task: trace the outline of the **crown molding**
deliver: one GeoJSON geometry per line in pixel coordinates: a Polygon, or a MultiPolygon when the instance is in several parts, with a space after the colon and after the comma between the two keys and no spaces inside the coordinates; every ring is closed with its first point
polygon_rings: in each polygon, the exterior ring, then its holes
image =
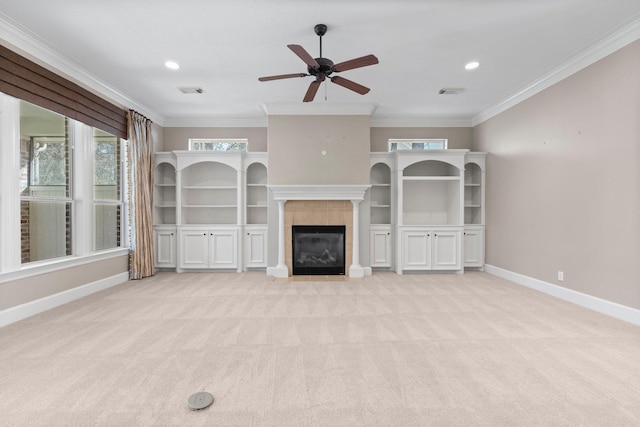
{"type": "Polygon", "coordinates": [[[264,128],[268,127],[268,121],[266,117],[260,117],[256,118],[166,118],[164,121],[163,127],[186,127],[203,128],[207,127],[216,128],[264,128]]]}
{"type": "Polygon", "coordinates": [[[449,117],[430,117],[427,116],[423,117],[372,117],[371,122],[371,127],[415,127],[419,128],[424,127],[472,127],[472,123],[471,118],[449,117]]]}
{"type": "Polygon", "coordinates": [[[636,16],[627,23],[621,25],[618,29],[611,32],[589,46],[581,52],[570,58],[562,64],[524,87],[519,91],[484,110],[471,119],[473,127],[509,109],[540,92],[609,55],[640,38],[640,19],[636,16]]]}
{"type": "Polygon", "coordinates": [[[282,103],[262,104],[261,106],[267,116],[276,115],[363,115],[370,116],[376,108],[376,104],[370,103],[328,103],[282,103]]]}
{"type": "Polygon", "coordinates": [[[53,46],[31,31],[0,12],[0,43],[41,66],[64,77],[116,105],[124,109],[134,109],[158,124],[163,125],[163,118],[149,108],[132,99],[103,81],[83,68],[78,61],[53,46]]]}

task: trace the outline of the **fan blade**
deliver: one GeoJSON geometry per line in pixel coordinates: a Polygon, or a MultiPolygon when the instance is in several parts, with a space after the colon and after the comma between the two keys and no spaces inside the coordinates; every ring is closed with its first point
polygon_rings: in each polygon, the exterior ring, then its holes
{"type": "Polygon", "coordinates": [[[258,78],[259,81],[267,81],[280,79],[284,79],[298,77],[303,77],[307,76],[307,74],[301,73],[297,73],[293,74],[290,74],[278,75],[263,77],[258,78]]]}
{"type": "Polygon", "coordinates": [[[332,82],[358,93],[362,95],[367,93],[371,90],[366,87],[352,81],[339,76],[330,77],[332,82]]]}
{"type": "Polygon", "coordinates": [[[291,44],[286,46],[291,50],[310,67],[319,67],[318,62],[300,45],[291,44]]]}
{"type": "Polygon", "coordinates": [[[373,55],[367,55],[362,57],[342,62],[334,65],[333,71],[340,72],[352,69],[378,64],[379,62],[377,58],[373,55]]]}
{"type": "Polygon", "coordinates": [[[308,102],[313,101],[314,98],[316,94],[321,83],[321,81],[316,80],[312,82],[311,83],[303,99],[303,102],[308,102]]]}

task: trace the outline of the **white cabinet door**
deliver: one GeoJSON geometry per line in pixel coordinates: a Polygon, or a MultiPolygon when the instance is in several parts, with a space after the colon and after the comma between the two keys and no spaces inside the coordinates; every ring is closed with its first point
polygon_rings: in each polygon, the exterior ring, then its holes
{"type": "Polygon", "coordinates": [[[464,267],[483,267],[484,263],[484,232],[482,228],[465,228],[464,237],[464,267]]]}
{"type": "Polygon", "coordinates": [[[205,229],[195,229],[191,230],[180,230],[179,234],[180,238],[180,262],[179,264],[180,268],[191,269],[205,269],[209,267],[209,232],[205,229]]]}
{"type": "Polygon", "coordinates": [[[432,230],[433,261],[432,268],[436,270],[461,270],[460,243],[460,231],[432,230]]]}
{"type": "Polygon", "coordinates": [[[184,229],[179,232],[180,239],[179,264],[180,269],[235,269],[238,265],[238,247],[237,243],[238,233],[238,229],[184,229]]]}
{"type": "Polygon", "coordinates": [[[245,230],[244,245],[245,267],[248,268],[267,267],[267,232],[266,228],[248,228],[245,230]]]}
{"type": "Polygon", "coordinates": [[[370,232],[370,261],[371,267],[391,267],[391,226],[385,227],[375,226],[377,227],[371,227],[370,232]]]}
{"type": "Polygon", "coordinates": [[[403,231],[402,238],[402,270],[423,270],[431,268],[431,232],[427,231],[403,231]]]}
{"type": "Polygon", "coordinates": [[[398,256],[401,261],[401,268],[399,272],[403,270],[462,270],[462,248],[461,244],[462,230],[452,229],[426,228],[401,229],[401,250],[398,256]]]}
{"type": "Polygon", "coordinates": [[[238,264],[237,259],[237,230],[211,230],[209,233],[209,268],[224,269],[236,268],[238,264]]]}
{"type": "Polygon", "coordinates": [[[175,228],[158,228],[154,230],[154,264],[156,268],[176,268],[176,233],[175,228]]]}

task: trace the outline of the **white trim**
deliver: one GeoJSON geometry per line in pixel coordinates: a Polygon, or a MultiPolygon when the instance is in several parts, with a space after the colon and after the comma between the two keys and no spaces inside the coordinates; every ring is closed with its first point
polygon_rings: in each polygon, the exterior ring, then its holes
{"type": "Polygon", "coordinates": [[[423,117],[371,117],[370,127],[386,127],[415,127],[419,128],[426,127],[472,127],[472,121],[470,117],[423,117]]]}
{"type": "Polygon", "coordinates": [[[341,200],[362,201],[366,192],[371,185],[268,185],[268,187],[273,194],[276,201],[281,200],[341,200]]]}
{"type": "MultiPolygon", "coordinates": [[[[3,271],[12,271],[20,268],[21,258],[21,231],[19,226],[21,219],[19,186],[19,173],[3,173],[0,179],[0,236],[2,236],[2,246],[0,250],[0,278],[3,271]]],[[[0,171],[18,171],[20,163],[20,131],[19,127],[20,119],[20,104],[18,99],[0,93],[0,171]]]]}
{"type": "Polygon", "coordinates": [[[586,294],[556,285],[537,279],[487,264],[485,264],[485,271],[490,274],[510,281],[515,283],[544,293],[575,304],[621,320],[640,326],[640,310],[586,294]]]}
{"type": "Polygon", "coordinates": [[[0,284],[8,282],[22,279],[38,275],[89,264],[100,261],[128,255],[130,248],[117,248],[115,249],[106,250],[83,256],[74,256],[52,259],[39,262],[24,264],[20,270],[0,274],[0,284]]]}
{"type": "Polygon", "coordinates": [[[128,281],[128,272],[124,272],[116,275],[83,285],[49,296],[17,306],[0,311],[0,328],[10,324],[41,313],[81,298],[126,282],[128,281]]]}
{"type": "Polygon", "coordinates": [[[553,85],[609,55],[640,38],[640,18],[636,18],[631,23],[627,23],[608,35],[589,46],[560,65],[529,84],[514,94],[504,99],[475,115],[471,121],[473,127],[501,113],[553,85]]]}
{"type": "Polygon", "coordinates": [[[0,40],[4,40],[7,46],[23,56],[47,69],[68,79],[91,91],[96,92],[122,108],[132,108],[148,117],[154,122],[163,127],[162,119],[158,114],[114,88],[86,70],[83,66],[36,34],[0,12],[0,40]]]}
{"type": "Polygon", "coordinates": [[[321,103],[303,103],[275,103],[273,104],[262,104],[261,106],[266,114],[270,116],[273,115],[359,115],[370,116],[376,108],[376,104],[366,103],[357,103],[352,104],[348,103],[343,104],[321,103]]]}
{"type": "Polygon", "coordinates": [[[288,269],[285,267],[274,266],[276,267],[267,267],[267,268],[266,272],[267,276],[271,276],[277,278],[286,278],[289,276],[288,273],[288,269]]]}
{"type": "Polygon", "coordinates": [[[260,118],[187,118],[169,117],[164,120],[163,127],[193,127],[230,128],[264,128],[268,127],[268,120],[266,117],[260,118]]]}

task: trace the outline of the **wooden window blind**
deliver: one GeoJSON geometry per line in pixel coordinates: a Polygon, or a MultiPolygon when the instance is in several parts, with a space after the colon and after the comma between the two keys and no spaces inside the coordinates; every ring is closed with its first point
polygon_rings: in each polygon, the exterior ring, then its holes
{"type": "Polygon", "coordinates": [[[121,138],[127,138],[127,127],[126,110],[116,106],[74,83],[17,54],[3,46],[0,46],[0,92],[31,103],[100,129],[121,138]]]}

